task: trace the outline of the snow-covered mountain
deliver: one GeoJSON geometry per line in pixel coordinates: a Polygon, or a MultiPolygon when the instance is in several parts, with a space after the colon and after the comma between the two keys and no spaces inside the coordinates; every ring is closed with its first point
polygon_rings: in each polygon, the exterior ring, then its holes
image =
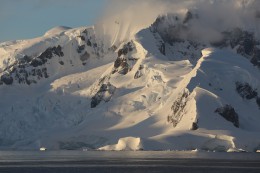
{"type": "Polygon", "coordinates": [[[188,11],[184,17],[172,14],[159,16],[151,26],[143,29],[127,40],[121,41],[116,45],[110,45],[98,35],[95,27],[84,27],[72,29],[65,27],[58,27],[51,30],[41,37],[29,40],[22,40],[0,43],[0,149],[38,149],[43,146],[49,149],[80,149],[84,148],[106,150],[191,150],[195,149],[225,151],[243,150],[254,151],[260,148],[260,42],[252,31],[234,28],[221,32],[222,37],[217,40],[204,41],[189,31],[194,20],[199,20],[199,16],[195,13],[188,11]]]}

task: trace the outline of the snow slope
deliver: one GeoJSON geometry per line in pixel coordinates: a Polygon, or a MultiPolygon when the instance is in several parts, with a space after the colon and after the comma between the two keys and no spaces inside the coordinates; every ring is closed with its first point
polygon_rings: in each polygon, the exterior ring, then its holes
{"type": "Polygon", "coordinates": [[[248,151],[256,151],[260,146],[260,126],[260,92],[260,76],[259,69],[250,62],[250,58],[243,56],[230,47],[217,47],[213,48],[211,44],[197,43],[188,40],[172,42],[167,42],[159,31],[154,30],[154,26],[139,31],[133,39],[111,47],[101,40],[97,39],[94,27],[86,27],[71,29],[60,27],[48,31],[44,36],[30,40],[25,40],[1,43],[0,50],[0,144],[0,149],[21,149],[32,150],[44,147],[51,149],[83,149],[120,150],[191,150],[198,149],[214,151],[232,151],[240,149],[248,151]]]}

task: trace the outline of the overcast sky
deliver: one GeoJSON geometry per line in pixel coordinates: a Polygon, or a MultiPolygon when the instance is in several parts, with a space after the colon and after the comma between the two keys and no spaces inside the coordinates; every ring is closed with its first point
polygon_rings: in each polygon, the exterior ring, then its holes
{"type": "Polygon", "coordinates": [[[105,5],[105,0],[0,0],[0,42],[11,40],[31,38],[39,36],[44,34],[48,30],[56,26],[64,26],[75,27],[87,25],[93,25],[95,21],[101,14],[105,5]]]}

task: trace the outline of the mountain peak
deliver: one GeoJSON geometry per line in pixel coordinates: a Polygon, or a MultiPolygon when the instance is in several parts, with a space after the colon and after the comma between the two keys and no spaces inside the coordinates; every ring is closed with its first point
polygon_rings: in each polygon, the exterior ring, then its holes
{"type": "Polygon", "coordinates": [[[44,35],[45,36],[55,35],[68,30],[71,29],[72,29],[72,28],[65,26],[57,26],[47,31],[44,35]]]}

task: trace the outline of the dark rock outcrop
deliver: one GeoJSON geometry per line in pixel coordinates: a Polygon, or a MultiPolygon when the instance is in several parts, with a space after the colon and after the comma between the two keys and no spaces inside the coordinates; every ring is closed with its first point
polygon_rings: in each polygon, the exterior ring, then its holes
{"type": "Polygon", "coordinates": [[[60,66],[61,65],[64,65],[64,62],[63,61],[59,61],[60,66]]]}
{"type": "Polygon", "coordinates": [[[59,57],[63,57],[64,56],[64,52],[63,54],[62,49],[60,45],[59,46],[46,49],[46,51],[41,54],[36,58],[31,61],[31,65],[34,67],[36,67],[40,66],[44,64],[50,59],[52,59],[55,55],[59,57]]]}
{"type": "Polygon", "coordinates": [[[107,84],[102,84],[99,90],[91,99],[91,108],[95,108],[97,106],[103,101],[107,102],[110,101],[110,100],[116,89],[117,88],[108,82],[107,84]]]}
{"type": "Polygon", "coordinates": [[[139,70],[135,73],[134,78],[135,79],[137,79],[141,77],[142,75],[140,70],[139,70]]]}
{"type": "Polygon", "coordinates": [[[133,66],[136,64],[137,60],[138,59],[130,58],[122,57],[118,57],[114,64],[114,68],[112,72],[112,74],[113,74],[117,72],[120,74],[125,75],[132,70],[133,66]]]}
{"type": "MultiPolygon", "coordinates": [[[[151,25],[150,30],[152,33],[156,41],[156,45],[158,49],[162,55],[167,55],[167,53],[171,53],[174,55],[173,56],[169,58],[176,59],[186,58],[188,57],[191,62],[195,64],[196,64],[197,60],[201,57],[201,50],[205,48],[207,46],[200,42],[199,43],[200,39],[198,35],[192,35],[192,32],[190,32],[190,28],[187,24],[182,21],[180,21],[179,17],[173,14],[166,14],[168,15],[163,15],[158,17],[155,22],[151,25]],[[187,47],[181,50],[175,50],[170,46],[177,46],[181,44],[186,44],[184,43],[188,43],[187,47]]],[[[189,20],[195,20],[196,16],[196,14],[192,14],[193,18],[189,20]]]]}
{"type": "MultiPolygon", "coordinates": [[[[159,16],[149,29],[153,32],[155,36],[159,35],[164,43],[168,43],[169,45],[173,45],[179,42],[190,41],[197,42],[197,44],[201,45],[202,49],[206,47],[205,46],[196,35],[192,35],[190,31],[191,28],[186,24],[190,21],[199,18],[198,15],[192,13],[188,11],[182,23],[180,23],[177,16],[173,14],[170,14],[159,16]]],[[[260,67],[260,40],[257,40],[254,33],[238,28],[234,28],[234,29],[222,32],[222,39],[218,41],[211,43],[212,46],[221,48],[225,48],[230,47],[236,51],[239,54],[247,58],[256,66],[260,67]]],[[[165,55],[164,46],[159,43],[158,48],[163,55],[165,55]]]]}
{"type": "Polygon", "coordinates": [[[243,30],[239,28],[235,28],[234,30],[222,32],[222,40],[219,41],[211,44],[213,45],[211,46],[223,48],[226,47],[231,47],[231,48],[236,50],[238,54],[239,54],[249,59],[253,65],[260,67],[260,51],[258,47],[259,47],[259,40],[256,39],[253,33],[247,31],[243,31],[243,30]]]}
{"type": "Polygon", "coordinates": [[[82,36],[77,36],[83,41],[87,40],[86,39],[85,37],[81,35],[82,36]]]}
{"type": "Polygon", "coordinates": [[[252,55],[251,63],[256,66],[260,67],[260,49],[256,47],[254,50],[253,57],[252,55]]]}
{"type": "Polygon", "coordinates": [[[165,43],[162,42],[159,48],[159,51],[164,55],[166,55],[166,48],[165,43]]]}
{"type": "Polygon", "coordinates": [[[260,97],[257,97],[256,100],[256,102],[260,109],[260,97]]]}
{"type": "MultiPolygon", "coordinates": [[[[178,21],[176,16],[172,14],[162,15],[164,16],[159,16],[156,20],[152,25],[150,29],[154,34],[154,35],[159,34],[164,43],[168,43],[169,45],[173,45],[178,42],[191,41],[196,42],[204,48],[203,43],[199,42],[199,38],[195,35],[190,35],[190,29],[187,25],[190,20],[194,20],[198,18],[198,16],[188,11],[182,23],[178,21]]],[[[235,28],[228,31],[222,31],[222,39],[218,41],[211,43],[214,47],[224,48],[229,47],[235,50],[239,54],[247,58],[256,66],[260,67],[260,41],[256,39],[254,33],[240,29],[241,28],[235,28]]],[[[158,44],[158,48],[163,55],[165,55],[164,47],[162,44],[158,44]]]]}
{"type": "Polygon", "coordinates": [[[11,85],[13,82],[13,77],[8,74],[5,74],[1,76],[1,80],[4,84],[9,85],[11,85]]]}
{"type": "MultiPolygon", "coordinates": [[[[2,82],[7,85],[11,85],[15,81],[16,81],[21,84],[27,84],[29,85],[33,83],[36,83],[36,80],[38,80],[42,78],[46,78],[50,77],[48,75],[47,68],[43,66],[45,64],[51,59],[56,56],[58,57],[62,57],[65,55],[63,54],[61,46],[56,46],[58,47],[52,47],[47,49],[37,57],[35,58],[30,57],[26,55],[22,58],[15,62],[4,70],[5,71],[10,73],[5,73],[0,77],[2,82]]],[[[63,61],[59,61],[59,62],[62,66],[63,61]]]]}
{"type": "Polygon", "coordinates": [[[191,130],[197,130],[199,127],[197,122],[193,122],[192,125],[191,130]]]}
{"type": "Polygon", "coordinates": [[[171,116],[168,116],[168,122],[172,123],[174,128],[175,127],[176,127],[181,120],[184,114],[184,109],[188,101],[189,92],[188,91],[184,91],[180,97],[178,98],[177,99],[173,104],[171,108],[173,113],[171,116]]]}
{"type": "Polygon", "coordinates": [[[189,23],[188,22],[193,19],[193,15],[189,10],[186,14],[185,19],[184,17],[183,24],[189,23]]]}
{"type": "Polygon", "coordinates": [[[192,14],[189,10],[186,14],[186,16],[182,22],[179,19],[179,17],[173,14],[170,14],[159,16],[156,20],[152,25],[150,29],[152,31],[151,32],[159,34],[163,41],[171,45],[175,45],[173,44],[176,43],[187,41],[194,41],[198,42],[198,39],[193,39],[198,37],[195,35],[190,35],[190,29],[192,29],[187,26],[187,23],[191,20],[198,18],[198,15],[194,14],[192,14]]]}
{"type": "Polygon", "coordinates": [[[112,74],[116,73],[117,72],[120,74],[125,75],[130,71],[131,71],[137,60],[137,59],[134,58],[130,56],[126,56],[128,53],[133,51],[135,47],[133,42],[129,42],[123,46],[123,48],[118,51],[118,56],[115,62],[114,63],[114,68],[112,72],[112,74]]]}
{"type": "Polygon", "coordinates": [[[81,33],[84,33],[87,37],[88,35],[88,29],[86,29],[81,33]]]}
{"type": "Polygon", "coordinates": [[[239,128],[239,117],[234,108],[230,105],[226,105],[223,107],[217,108],[215,111],[215,113],[217,113],[227,120],[227,121],[232,122],[235,127],[239,128]]]}
{"type": "Polygon", "coordinates": [[[32,60],[31,57],[27,56],[26,54],[20,61],[20,64],[24,64],[28,63],[32,60]]]}
{"type": "Polygon", "coordinates": [[[236,82],[236,90],[240,96],[244,99],[248,99],[249,100],[257,97],[258,94],[256,89],[254,89],[247,83],[236,82]]]}
{"type": "Polygon", "coordinates": [[[81,52],[85,50],[85,45],[81,45],[79,46],[78,47],[77,51],[80,55],[80,53],[83,53],[81,52]]]}
{"type": "Polygon", "coordinates": [[[226,31],[222,32],[222,40],[216,43],[214,43],[211,45],[218,47],[226,47],[230,46],[233,49],[237,47],[238,47],[237,52],[241,54],[243,54],[252,55],[254,48],[254,46],[256,42],[254,38],[254,34],[247,31],[244,31],[239,28],[236,28],[230,31],[226,31]]]}
{"type": "Polygon", "coordinates": [[[114,45],[112,46],[107,50],[114,52],[117,50],[117,46],[114,45]]]}
{"type": "Polygon", "coordinates": [[[142,65],[141,64],[138,70],[135,74],[134,79],[137,79],[143,76],[142,70],[144,69],[144,66],[142,65]]]}
{"type": "Polygon", "coordinates": [[[120,57],[122,55],[127,55],[129,51],[130,52],[133,51],[134,47],[134,43],[133,42],[129,42],[123,46],[123,48],[118,51],[118,57],[120,57]]]}
{"type": "Polygon", "coordinates": [[[87,41],[87,46],[92,47],[92,44],[89,38],[87,41]]]}
{"type": "Polygon", "coordinates": [[[115,62],[114,63],[114,68],[118,68],[122,65],[121,64],[125,63],[123,62],[127,60],[123,58],[117,58],[115,62]]]}
{"type": "Polygon", "coordinates": [[[82,61],[83,65],[86,64],[87,60],[90,58],[90,54],[86,51],[85,53],[80,56],[80,60],[82,61]]]}

